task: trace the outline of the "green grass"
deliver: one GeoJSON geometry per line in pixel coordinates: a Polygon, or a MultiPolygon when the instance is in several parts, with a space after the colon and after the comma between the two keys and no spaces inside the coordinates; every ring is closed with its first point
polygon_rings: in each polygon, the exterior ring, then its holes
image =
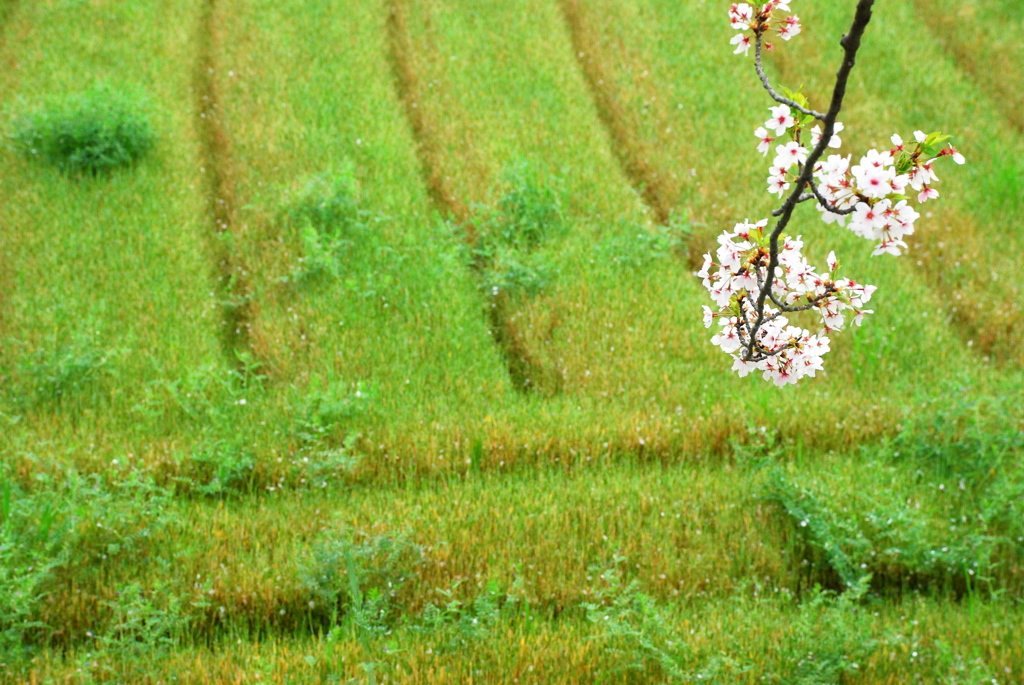
{"type": "Polygon", "coordinates": [[[158,142],[150,154],[133,166],[97,176],[70,177],[5,148],[2,190],[5,229],[0,239],[3,261],[3,313],[0,317],[0,372],[5,417],[17,422],[18,430],[4,429],[1,440],[6,455],[29,451],[41,458],[98,452],[106,459],[145,449],[147,428],[133,410],[149,383],[176,379],[223,364],[216,342],[215,303],[205,198],[199,189],[200,167],[197,143],[190,117],[190,75],[176,66],[192,54],[193,38],[188,29],[196,9],[187,3],[170,4],[157,13],[132,3],[107,6],[61,3],[19,4],[8,17],[3,43],[4,59],[19,66],[4,72],[5,128],[11,130],[13,120],[58,97],[76,97],[93,78],[125,83],[148,93],[151,125],[158,142]],[[62,45],[60,58],[47,48],[62,45]]]}
{"type": "MultiPolygon", "coordinates": [[[[735,379],[698,319],[705,296],[691,265],[725,227],[770,211],[750,131],[767,102],[746,61],[729,53],[725,7],[647,0],[354,3],[343,12],[322,0],[181,0],[154,11],[143,3],[50,1],[1,5],[2,33],[4,125],[103,80],[145,93],[155,144],[145,157],[104,174],[65,174],[6,146],[0,197],[0,676],[17,681],[218,682],[243,676],[266,681],[445,682],[739,682],[1012,682],[1022,670],[1020,599],[1024,579],[1021,378],[1011,252],[986,244],[1019,222],[1021,180],[995,82],[963,63],[967,38],[929,20],[927,2],[888,3],[876,12],[843,117],[856,147],[919,127],[959,133],[970,166],[944,173],[934,216],[923,218],[909,259],[868,258],[868,245],[804,212],[797,225],[819,257],[835,247],[852,275],[881,286],[864,328],[836,337],[824,376],[781,392],[756,379],[735,379]],[[898,83],[914,106],[890,107],[898,83]]],[[[783,79],[802,73],[813,97],[826,92],[849,7],[800,7],[808,29],[769,65],[783,79]]],[[[967,19],[972,36],[998,33],[992,2],[967,19]]],[[[992,64],[990,52],[972,51],[973,64],[992,64]]]]}
{"type": "Polygon", "coordinates": [[[59,102],[50,103],[42,109],[25,116],[14,136],[15,142],[26,156],[38,158],[72,175],[85,173],[96,175],[131,164],[148,152],[154,146],[153,134],[145,107],[145,99],[137,94],[133,95],[101,83],[82,94],[59,102]]]}

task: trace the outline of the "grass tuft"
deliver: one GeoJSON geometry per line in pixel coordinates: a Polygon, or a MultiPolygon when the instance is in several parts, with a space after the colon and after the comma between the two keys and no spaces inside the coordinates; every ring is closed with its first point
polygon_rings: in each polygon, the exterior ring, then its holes
{"type": "Polygon", "coordinates": [[[23,116],[17,123],[13,137],[16,146],[29,157],[36,157],[70,175],[97,175],[133,164],[151,150],[155,142],[155,136],[150,123],[146,98],[132,90],[120,89],[101,81],[85,92],[52,100],[36,111],[23,116]]]}

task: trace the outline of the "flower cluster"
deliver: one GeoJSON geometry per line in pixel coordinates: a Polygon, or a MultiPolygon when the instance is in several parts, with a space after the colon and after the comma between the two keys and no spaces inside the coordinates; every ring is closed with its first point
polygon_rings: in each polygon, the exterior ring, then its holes
{"type": "Polygon", "coordinates": [[[742,222],[719,237],[717,261],[707,254],[699,276],[718,308],[718,312],[704,306],[704,323],[709,329],[717,318],[720,330],[711,341],[734,358],[734,368],[742,377],[755,370],[762,370],[764,378],[780,385],[795,383],[804,376],[814,376],[822,367],[822,356],[829,351],[829,332],[842,330],[850,313],[854,324],[860,325],[864,315],[873,312],[864,308],[876,287],[837,277],[839,265],[834,253],[828,255],[828,273],[819,274],[802,255],[802,238],[783,237],[773,275],[769,280],[771,261],[770,234],[765,234],[766,219],[756,223],[742,222]],[[786,313],[813,311],[821,320],[823,330],[813,335],[806,329],[791,325],[786,313]],[[766,301],[758,307],[758,299],[763,291],[766,301]]]}
{"type": "Polygon", "coordinates": [[[873,254],[890,254],[898,256],[907,249],[904,237],[913,233],[915,221],[921,216],[911,205],[906,191],[909,186],[916,194],[917,202],[922,204],[940,196],[934,184],[938,179],[933,168],[938,158],[951,156],[957,164],[964,164],[964,157],[951,145],[941,147],[949,138],[938,133],[927,135],[918,130],[915,134],[916,145],[907,147],[899,135],[892,135],[893,148],[887,151],[869,150],[856,165],[851,166],[852,156],[831,155],[826,162],[817,163],[814,169],[815,189],[820,196],[818,206],[826,223],[837,223],[843,227],[849,218],[848,228],[857,235],[878,243],[873,254]]]}
{"type": "Polygon", "coordinates": [[[822,356],[830,350],[828,333],[841,330],[851,314],[853,323],[860,325],[876,287],[837,277],[838,262],[833,252],[828,259],[828,271],[820,274],[804,259],[802,239],[783,234],[796,204],[813,200],[826,223],[842,225],[861,237],[876,242],[875,254],[899,255],[908,248],[904,238],[912,233],[920,216],[911,202],[924,203],[938,197],[934,165],[942,156],[963,164],[965,160],[944,134],[915,132],[913,145],[894,134],[891,150],[869,150],[855,165],[853,155],[832,154],[825,159],[827,149],[841,150],[843,125],[832,116],[813,111],[803,93],[772,89],[760,65],[764,35],[775,25],[778,35],[787,40],[801,32],[799,20],[794,14],[780,18],[778,12],[790,12],[790,0],[770,0],[756,8],[746,3],[733,4],[729,10],[730,26],[742,32],[732,39],[736,54],[745,54],[756,44],[756,67],[762,82],[778,105],[770,108],[770,118],[755,130],[758,151],[765,156],[774,149],[775,155],[768,172],[768,192],[787,200],[773,215],[782,217],[770,231],[767,219],[754,224],[743,222],[720,236],[715,260],[709,253],[699,274],[718,310],[705,306],[704,324],[710,328],[717,318],[720,329],[711,341],[734,358],[733,369],[743,377],[755,369],[781,387],[822,370],[822,356]],[[822,327],[818,333],[790,324],[790,315],[800,312],[817,313],[822,327]]]}
{"type": "MultiPolygon", "coordinates": [[[[738,34],[732,39],[731,43],[736,46],[735,54],[747,54],[752,45],[750,31],[756,39],[771,29],[773,12],[790,12],[790,0],[770,0],[756,9],[748,3],[737,3],[732,5],[729,11],[730,21],[733,28],[742,32],[738,34]]],[[[777,21],[777,33],[779,37],[787,41],[801,32],[799,17],[791,15],[777,21]]],[[[771,49],[771,44],[767,44],[767,48],[771,49]]]]}

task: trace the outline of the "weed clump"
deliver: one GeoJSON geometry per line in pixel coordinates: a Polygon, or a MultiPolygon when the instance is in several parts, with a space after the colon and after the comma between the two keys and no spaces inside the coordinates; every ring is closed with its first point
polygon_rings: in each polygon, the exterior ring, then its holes
{"type": "Polygon", "coordinates": [[[99,175],[134,163],[152,149],[155,140],[144,97],[101,83],[82,93],[51,100],[40,109],[24,116],[17,122],[13,138],[16,146],[30,157],[36,157],[70,175],[99,175]]]}
{"type": "Polygon", "coordinates": [[[97,399],[102,393],[105,382],[117,375],[117,360],[128,352],[125,348],[105,347],[97,334],[77,333],[69,340],[55,340],[45,346],[28,349],[26,345],[13,341],[12,347],[25,351],[21,354],[14,355],[13,364],[0,366],[0,370],[11,379],[4,393],[14,406],[22,410],[47,406],[52,408],[75,409],[83,403],[97,399]]]}
{"type": "Polygon", "coordinates": [[[369,635],[381,635],[387,630],[388,622],[395,619],[396,599],[403,584],[415,575],[424,557],[424,549],[412,541],[406,532],[388,533],[378,535],[342,530],[336,535],[326,536],[315,544],[302,572],[303,582],[321,609],[327,611],[331,633],[336,634],[341,627],[340,618],[344,616],[349,626],[369,635]]]}
{"type": "Polygon", "coordinates": [[[371,224],[376,218],[373,213],[361,207],[360,193],[353,165],[349,163],[342,166],[339,170],[316,175],[308,179],[295,191],[288,193],[281,204],[279,221],[290,230],[297,233],[303,251],[297,266],[286,280],[300,282],[323,276],[340,277],[347,259],[356,248],[370,245],[373,235],[371,224]]]}
{"type": "Polygon", "coordinates": [[[733,629],[739,634],[771,614],[785,624],[784,639],[774,636],[772,648],[753,658],[740,650],[713,650],[702,644],[704,640],[692,637],[695,631],[683,632],[668,606],[661,605],[643,590],[639,580],[625,581],[620,567],[625,557],[616,557],[612,569],[591,568],[602,583],[593,592],[593,601],[582,605],[588,621],[598,630],[593,638],[606,642],[610,651],[620,658],[622,670],[647,673],[652,669],[669,682],[737,682],[755,672],[762,681],[796,683],[803,685],[829,685],[844,681],[844,674],[855,672],[875,654],[882,642],[873,627],[869,613],[863,606],[868,590],[867,580],[859,581],[846,593],[839,595],[816,588],[807,602],[798,603],[787,592],[773,598],[752,599],[738,595],[725,605],[729,614],[758,618],[739,619],[733,629]]]}
{"type": "Polygon", "coordinates": [[[170,511],[170,493],[137,471],[119,472],[115,469],[104,475],[83,476],[70,470],[58,482],[40,475],[30,490],[21,486],[7,473],[0,468],[0,661],[17,660],[61,633],[66,634],[74,619],[47,600],[69,578],[81,579],[92,573],[105,574],[114,560],[131,558],[135,564],[144,564],[155,556],[154,538],[176,523],[170,511]]]}
{"type": "Polygon", "coordinates": [[[1020,468],[1024,446],[1017,418],[1003,400],[973,401],[958,399],[914,420],[896,438],[876,448],[864,448],[870,459],[866,467],[877,479],[871,488],[857,487],[837,473],[825,478],[805,479],[777,468],[770,470],[766,498],[785,512],[802,544],[808,572],[836,589],[849,589],[869,576],[874,590],[932,589],[963,596],[980,590],[997,591],[999,585],[1018,580],[1014,562],[1024,551],[1024,482],[1020,468]]]}
{"type": "Polygon", "coordinates": [[[521,165],[506,173],[506,181],[509,186],[495,208],[481,208],[479,219],[475,222],[476,238],[472,253],[472,263],[482,276],[481,287],[496,297],[503,293],[534,296],[549,283],[552,277],[551,269],[538,250],[564,228],[558,179],[546,180],[540,178],[525,165],[521,165]]]}

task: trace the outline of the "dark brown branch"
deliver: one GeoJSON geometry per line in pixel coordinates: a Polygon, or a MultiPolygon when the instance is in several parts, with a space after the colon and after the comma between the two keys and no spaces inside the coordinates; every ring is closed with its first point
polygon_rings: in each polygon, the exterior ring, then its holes
{"type": "MultiPolygon", "coordinates": [[[[769,280],[761,286],[755,309],[757,316],[744,357],[749,362],[754,356],[754,348],[757,333],[765,322],[764,309],[778,263],[779,239],[787,226],[805,188],[811,183],[815,166],[824,153],[835,131],[835,122],[842,108],[850,74],[854,68],[863,35],[871,19],[874,0],[859,0],[854,20],[848,33],[841,39],[840,44],[844,49],[844,59],[837,73],[837,77],[829,110],[822,120],[824,130],[818,144],[809,155],[792,192],[778,211],[779,218],[770,237],[769,260],[767,271],[769,280]]],[[[763,70],[758,68],[759,76],[763,76],[763,70]]]]}
{"type": "MultiPolygon", "coordinates": [[[[803,193],[797,200],[797,204],[800,204],[815,198],[815,195],[810,193],[803,193]]],[[[772,211],[772,217],[779,217],[782,213],[782,207],[772,211]]]]}

